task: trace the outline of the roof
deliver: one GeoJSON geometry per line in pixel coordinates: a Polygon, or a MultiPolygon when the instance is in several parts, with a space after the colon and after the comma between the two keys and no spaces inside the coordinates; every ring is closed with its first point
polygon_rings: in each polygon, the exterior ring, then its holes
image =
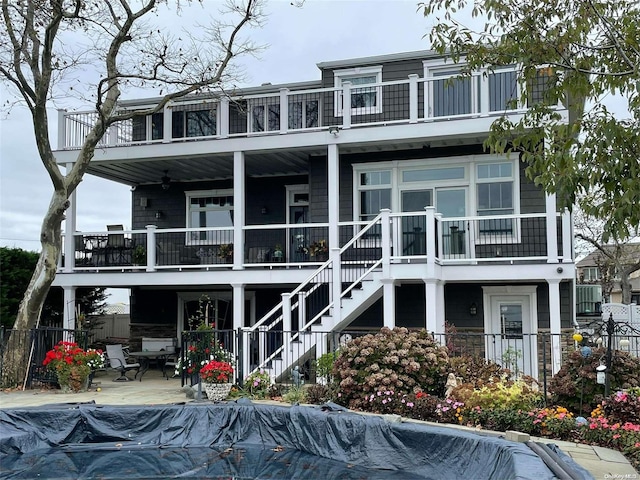
{"type": "Polygon", "coordinates": [[[366,65],[374,63],[383,63],[396,61],[400,61],[419,58],[420,59],[442,57],[445,56],[433,50],[421,50],[417,51],[413,51],[373,56],[338,60],[333,61],[321,62],[317,64],[319,69],[346,67],[361,65],[366,65]]]}
{"type": "MultiPolygon", "coordinates": [[[[605,245],[601,248],[608,252],[612,252],[617,248],[621,248],[621,255],[624,259],[623,263],[624,265],[637,263],[640,262],[640,243],[626,243],[628,244],[612,245],[605,245]]],[[[606,258],[602,251],[598,250],[595,250],[581,260],[575,265],[579,268],[592,267],[600,266],[604,262],[606,262],[606,258]]]]}

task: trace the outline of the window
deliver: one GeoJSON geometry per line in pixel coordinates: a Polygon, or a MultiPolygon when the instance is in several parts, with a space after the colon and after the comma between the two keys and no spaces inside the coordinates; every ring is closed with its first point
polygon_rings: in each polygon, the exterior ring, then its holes
{"type": "Polygon", "coordinates": [[[391,208],[391,173],[388,169],[383,171],[373,171],[360,173],[359,178],[359,207],[360,211],[359,218],[363,221],[369,221],[379,214],[380,210],[384,208],[391,208]]]}
{"type": "Polygon", "coordinates": [[[267,105],[256,105],[251,108],[251,132],[277,131],[280,130],[280,103],[274,103],[267,105]]]}
{"type": "Polygon", "coordinates": [[[406,170],[402,172],[402,182],[414,182],[433,181],[457,179],[465,179],[465,167],[460,166],[458,167],[434,168],[415,170],[406,170]]]}
{"type": "Polygon", "coordinates": [[[334,71],[335,86],[340,89],[346,81],[351,82],[351,98],[345,102],[342,91],[337,91],[335,95],[335,102],[334,115],[337,117],[342,116],[345,105],[349,105],[351,109],[351,115],[356,115],[377,114],[382,113],[382,87],[378,86],[366,86],[378,84],[382,82],[382,66],[366,67],[340,70],[334,71]]]}
{"type": "Polygon", "coordinates": [[[132,141],[146,141],[150,138],[152,140],[159,140],[163,138],[163,123],[164,117],[162,111],[151,115],[139,115],[132,118],[132,141]]]}
{"type": "Polygon", "coordinates": [[[468,114],[478,111],[478,106],[474,104],[473,99],[476,95],[471,86],[477,88],[478,78],[461,77],[457,78],[459,74],[459,70],[449,70],[436,70],[431,73],[436,79],[431,82],[431,102],[430,109],[433,117],[450,116],[468,114]]]}
{"type": "Polygon", "coordinates": [[[583,279],[584,282],[593,282],[598,281],[601,277],[600,273],[600,269],[597,267],[586,267],[582,269],[583,279]]]}
{"type": "Polygon", "coordinates": [[[289,129],[297,129],[318,127],[319,109],[319,104],[318,100],[303,100],[301,101],[294,101],[289,104],[288,121],[289,125],[289,129]]]}
{"type": "Polygon", "coordinates": [[[216,109],[200,109],[196,110],[174,110],[172,113],[172,138],[213,136],[217,134],[216,123],[216,109]]]}
{"type": "Polygon", "coordinates": [[[187,202],[187,228],[201,228],[216,227],[229,228],[225,230],[187,232],[187,244],[204,244],[219,245],[232,243],[233,239],[233,190],[215,190],[213,191],[202,191],[186,192],[187,202]]]}
{"type": "MultiPolygon", "coordinates": [[[[514,213],[514,192],[513,163],[501,163],[481,164],[477,166],[477,216],[508,215],[514,213]]],[[[493,219],[480,222],[480,234],[513,234],[513,219],[493,219]]]]}
{"type": "Polygon", "coordinates": [[[492,112],[509,110],[517,108],[518,95],[517,76],[517,71],[499,71],[488,74],[489,101],[489,110],[492,112]]]}

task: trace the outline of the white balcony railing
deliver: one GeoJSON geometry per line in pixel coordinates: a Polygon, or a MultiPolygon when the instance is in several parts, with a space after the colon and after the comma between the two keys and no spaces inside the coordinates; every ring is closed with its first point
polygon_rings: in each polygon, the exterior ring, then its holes
{"type": "MultiPolygon", "coordinates": [[[[328,239],[329,224],[308,223],[244,226],[244,245],[234,244],[234,230],[229,228],[189,228],[157,229],[154,225],[142,230],[91,232],[78,232],[64,241],[73,243],[65,246],[65,252],[74,252],[61,265],[61,271],[152,271],[170,269],[182,269],[241,268],[318,265],[328,260],[329,249],[334,247],[328,239]],[[243,255],[234,255],[234,251],[239,248],[243,255]]],[[[417,261],[442,264],[535,261],[543,262],[572,261],[571,236],[566,234],[569,214],[532,214],[446,218],[436,215],[432,207],[423,212],[395,213],[389,214],[389,264],[417,261]],[[550,229],[558,234],[547,235],[550,229]]],[[[382,225],[370,227],[365,235],[360,235],[363,222],[342,222],[339,226],[339,248],[352,242],[344,264],[371,264],[380,260],[383,254],[382,225]]]]}
{"type": "MultiPolygon", "coordinates": [[[[459,92],[442,77],[420,78],[413,73],[407,79],[366,85],[368,104],[360,105],[364,87],[351,85],[348,81],[340,87],[294,90],[284,88],[272,93],[196,100],[190,98],[171,102],[155,115],[142,116],[114,124],[99,143],[100,148],[153,143],[165,143],[199,139],[205,140],[255,136],[275,133],[282,134],[311,131],[336,126],[345,129],[355,127],[408,123],[455,120],[522,112],[527,106],[519,105],[515,110],[508,107],[510,98],[504,98],[504,92],[489,88],[489,83],[476,75],[470,80],[471,88],[459,92]],[[453,94],[464,96],[453,103],[448,100],[453,94]],[[352,108],[344,108],[346,98],[351,104],[352,108]]],[[[79,149],[98,116],[95,112],[61,112],[59,122],[59,149],[79,149]]],[[[142,110],[149,106],[128,104],[123,110],[142,110]]],[[[514,83],[512,91],[518,91],[514,83]]]]}

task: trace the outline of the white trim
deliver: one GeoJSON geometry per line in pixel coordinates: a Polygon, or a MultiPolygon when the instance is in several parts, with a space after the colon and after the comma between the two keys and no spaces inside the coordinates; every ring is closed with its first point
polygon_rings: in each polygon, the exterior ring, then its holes
{"type": "Polygon", "coordinates": [[[378,85],[382,83],[382,65],[378,66],[360,67],[353,68],[334,70],[334,84],[337,90],[334,95],[334,117],[343,117],[343,110],[344,106],[342,100],[343,95],[342,91],[343,83],[351,79],[368,76],[376,76],[376,82],[369,87],[368,84],[361,86],[352,86],[352,88],[368,88],[375,89],[376,97],[376,104],[372,107],[365,107],[351,108],[351,116],[357,115],[378,114],[382,113],[382,86],[378,85]]]}

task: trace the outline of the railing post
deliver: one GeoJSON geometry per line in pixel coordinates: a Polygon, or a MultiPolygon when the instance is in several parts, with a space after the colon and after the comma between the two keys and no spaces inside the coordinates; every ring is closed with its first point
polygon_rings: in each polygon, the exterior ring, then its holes
{"type": "Polygon", "coordinates": [[[306,317],[307,315],[305,298],[306,300],[306,294],[303,290],[297,294],[298,310],[298,320],[297,331],[301,331],[303,327],[306,323],[306,317]]]}
{"type": "Polygon", "coordinates": [[[382,268],[383,278],[390,278],[390,267],[391,245],[390,213],[390,209],[381,209],[381,230],[382,240],[381,244],[382,250],[382,268]]]}
{"type": "Polygon", "coordinates": [[[286,134],[288,130],[288,117],[289,119],[288,110],[288,98],[289,88],[281,88],[279,92],[280,92],[280,134],[286,134]]]}
{"type": "Polygon", "coordinates": [[[419,76],[415,74],[408,75],[409,81],[409,123],[418,123],[418,80],[419,76]]]}
{"type": "Polygon", "coordinates": [[[110,146],[117,146],[118,142],[118,125],[119,124],[115,123],[108,127],[107,133],[108,137],[108,141],[107,144],[110,146]]]}
{"type": "Polygon", "coordinates": [[[281,294],[282,298],[283,339],[282,349],[283,371],[287,369],[290,365],[291,331],[292,326],[291,323],[291,293],[287,292],[281,294]]]}
{"type": "MultiPolygon", "coordinates": [[[[238,330],[240,335],[242,347],[241,350],[242,366],[241,364],[242,379],[247,378],[250,372],[251,365],[250,364],[250,334],[249,327],[240,327],[238,330]]],[[[258,363],[264,362],[264,352],[260,349],[258,363]]]]}
{"type": "Polygon", "coordinates": [[[173,117],[172,112],[172,108],[170,104],[166,104],[163,109],[163,138],[162,143],[170,143],[172,140],[172,130],[173,132],[172,123],[172,119],[173,117]]]}
{"type": "Polygon", "coordinates": [[[425,209],[426,253],[427,259],[426,278],[434,278],[435,276],[436,243],[435,214],[435,207],[431,206],[427,206],[425,209]]]}
{"type": "Polygon", "coordinates": [[[328,328],[332,330],[334,326],[339,324],[341,321],[341,304],[342,282],[341,267],[340,248],[334,247],[330,249],[330,255],[332,270],[332,283],[331,290],[332,288],[333,311],[332,316],[333,322],[328,328]]]}
{"type": "Polygon", "coordinates": [[[558,240],[557,231],[556,204],[556,198],[555,194],[548,194],[545,196],[546,212],[546,229],[547,251],[547,263],[558,263],[558,253],[557,244],[558,240]]]}
{"type": "MultiPolygon", "coordinates": [[[[480,79],[480,84],[478,88],[480,89],[480,113],[484,116],[488,116],[490,107],[489,98],[489,90],[488,73],[486,69],[481,69],[479,77],[480,79]]],[[[477,102],[474,102],[474,105],[477,105],[477,102]]],[[[474,80],[473,76],[471,80],[474,80]]]]}
{"type": "Polygon", "coordinates": [[[573,252],[573,245],[571,231],[572,230],[571,223],[571,214],[567,208],[565,208],[562,213],[562,255],[562,259],[563,263],[572,262],[574,257],[573,252]]]}
{"type": "Polygon", "coordinates": [[[157,227],[156,225],[148,225],[145,227],[147,231],[146,236],[147,262],[146,265],[146,272],[152,272],[156,271],[156,242],[155,238],[157,227]]]}
{"type": "Polygon", "coordinates": [[[342,128],[347,129],[351,127],[351,85],[352,85],[350,81],[344,81],[342,84],[342,103],[343,101],[342,109],[343,123],[342,128]]]}
{"type": "Polygon", "coordinates": [[[228,138],[230,129],[229,126],[230,119],[229,112],[229,99],[226,97],[221,97],[219,104],[218,133],[219,138],[228,138]]]}
{"type": "MultiPolygon", "coordinates": [[[[65,219],[65,232],[63,248],[65,259],[64,273],[70,273],[75,269],[76,241],[76,227],[77,205],[77,191],[75,190],[68,196],[69,206],[66,212],[65,219]]],[[[74,164],[65,164],[67,174],[71,172],[74,164]]]]}
{"type": "Polygon", "coordinates": [[[66,121],[66,110],[62,109],[58,109],[58,140],[57,138],[58,146],[58,150],[62,150],[66,148],[66,126],[67,128],[66,121]]]}

